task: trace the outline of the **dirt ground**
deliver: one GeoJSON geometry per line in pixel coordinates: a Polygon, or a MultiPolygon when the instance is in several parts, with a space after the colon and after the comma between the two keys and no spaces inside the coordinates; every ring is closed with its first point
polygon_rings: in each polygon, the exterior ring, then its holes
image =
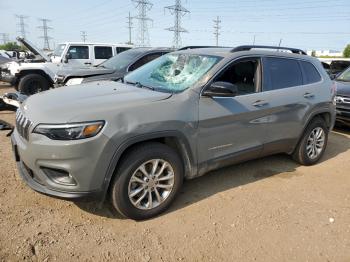
{"type": "MultiPolygon", "coordinates": [[[[168,212],[156,218],[141,222],[121,218],[113,212],[107,203],[101,210],[97,208],[95,203],[74,203],[56,199],[34,192],[21,181],[16,170],[7,131],[0,131],[0,261],[73,261],[216,261],[350,261],[350,130],[342,129],[331,133],[326,153],[320,164],[310,167],[300,166],[283,154],[253,161],[212,172],[200,178],[185,182],[182,192],[168,212]]],[[[0,119],[14,123],[14,112],[0,112],[0,119]]],[[[10,87],[0,85],[0,93],[11,91],[10,87]]]]}

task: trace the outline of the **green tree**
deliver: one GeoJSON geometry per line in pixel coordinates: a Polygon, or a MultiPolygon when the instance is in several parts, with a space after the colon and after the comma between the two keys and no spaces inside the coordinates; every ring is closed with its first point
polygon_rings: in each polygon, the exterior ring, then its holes
{"type": "Polygon", "coordinates": [[[343,56],[347,58],[350,58],[350,44],[348,44],[345,48],[343,52],[343,56]]]}
{"type": "Polygon", "coordinates": [[[16,50],[21,51],[26,51],[26,49],[22,46],[19,45],[15,42],[8,42],[8,43],[1,45],[0,46],[0,50],[12,51],[16,50]]]}

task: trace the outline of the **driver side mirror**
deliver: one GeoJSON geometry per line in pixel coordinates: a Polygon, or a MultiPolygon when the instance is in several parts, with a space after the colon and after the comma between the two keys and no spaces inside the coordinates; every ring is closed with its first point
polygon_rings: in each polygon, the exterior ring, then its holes
{"type": "Polygon", "coordinates": [[[68,60],[71,59],[72,59],[72,55],[69,53],[67,53],[64,58],[64,63],[68,63],[68,60]]]}
{"type": "Polygon", "coordinates": [[[203,93],[204,96],[213,97],[217,96],[218,97],[233,97],[237,95],[238,91],[238,90],[237,86],[229,82],[218,81],[220,82],[215,82],[211,84],[209,88],[206,89],[203,93]]]}

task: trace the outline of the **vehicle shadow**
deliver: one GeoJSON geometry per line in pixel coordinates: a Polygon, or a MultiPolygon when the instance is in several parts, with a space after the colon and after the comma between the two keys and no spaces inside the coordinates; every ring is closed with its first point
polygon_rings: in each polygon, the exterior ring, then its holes
{"type": "MultiPolygon", "coordinates": [[[[284,179],[288,179],[295,176],[304,175],[296,170],[299,164],[292,160],[290,156],[283,154],[270,156],[236,165],[226,167],[209,173],[201,177],[191,180],[185,181],[183,186],[179,195],[169,210],[159,216],[179,210],[202,200],[224,191],[239,187],[265,179],[274,176],[278,176],[284,179]]],[[[349,130],[338,129],[330,134],[327,149],[320,162],[325,162],[350,149],[350,137],[341,133],[350,134],[349,130]]],[[[90,203],[77,203],[78,207],[93,214],[110,218],[123,219],[122,216],[113,211],[110,203],[105,203],[102,208],[96,208],[96,204],[90,203]]]]}

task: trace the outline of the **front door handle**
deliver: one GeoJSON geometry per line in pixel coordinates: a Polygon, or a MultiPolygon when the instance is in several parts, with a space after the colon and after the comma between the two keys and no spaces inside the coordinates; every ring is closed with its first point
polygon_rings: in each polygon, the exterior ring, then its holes
{"type": "Polygon", "coordinates": [[[252,105],[256,107],[260,107],[264,106],[268,104],[269,103],[264,100],[258,100],[256,101],[252,104],[252,105]]]}
{"type": "Polygon", "coordinates": [[[308,98],[307,99],[315,97],[314,96],[314,94],[308,92],[304,94],[304,98],[308,98]]]}
{"type": "Polygon", "coordinates": [[[84,64],[89,65],[93,64],[90,62],[85,62],[84,64]]]}

